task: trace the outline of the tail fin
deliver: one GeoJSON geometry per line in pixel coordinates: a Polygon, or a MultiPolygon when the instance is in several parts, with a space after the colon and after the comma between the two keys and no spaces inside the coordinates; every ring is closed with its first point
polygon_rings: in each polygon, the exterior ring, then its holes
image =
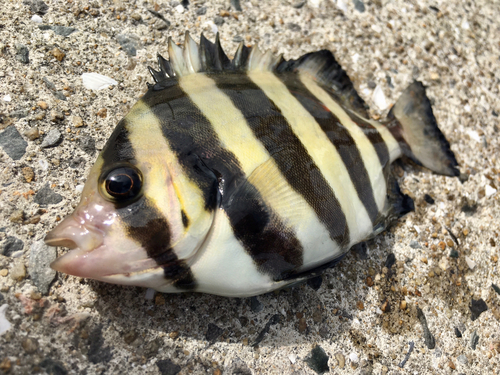
{"type": "Polygon", "coordinates": [[[389,114],[389,119],[395,117],[399,123],[396,128],[392,127],[391,131],[394,133],[400,133],[398,138],[406,156],[410,157],[411,159],[437,173],[450,176],[458,176],[460,173],[457,167],[458,164],[448,142],[438,127],[437,123],[432,110],[430,102],[426,95],[424,86],[421,82],[415,81],[406,89],[391,110],[389,114]]]}

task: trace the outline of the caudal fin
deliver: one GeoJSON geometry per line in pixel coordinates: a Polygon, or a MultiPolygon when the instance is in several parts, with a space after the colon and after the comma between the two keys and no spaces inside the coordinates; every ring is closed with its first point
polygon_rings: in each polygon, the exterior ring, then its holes
{"type": "Polygon", "coordinates": [[[425,88],[421,82],[415,81],[406,89],[391,110],[388,118],[395,117],[402,128],[391,130],[398,133],[405,155],[433,171],[440,174],[451,176],[458,176],[460,173],[457,167],[458,164],[454,155],[450,148],[450,144],[439,129],[431,107],[430,101],[426,95],[425,88]]]}

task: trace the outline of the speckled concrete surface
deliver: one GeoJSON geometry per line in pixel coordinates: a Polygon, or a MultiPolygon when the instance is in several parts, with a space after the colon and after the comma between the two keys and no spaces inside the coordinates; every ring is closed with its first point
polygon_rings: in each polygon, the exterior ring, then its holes
{"type": "Polygon", "coordinates": [[[500,285],[498,272],[500,207],[499,113],[500,65],[500,2],[487,0],[463,1],[377,0],[241,1],[241,12],[234,9],[234,1],[190,1],[187,10],[178,1],[34,1],[4,0],[0,17],[0,247],[0,307],[0,345],[0,372],[16,374],[48,373],[57,374],[311,374],[327,370],[320,357],[326,356],[329,373],[342,374],[430,373],[496,374],[500,363],[500,296],[491,284],[500,285]],[[336,269],[326,271],[318,291],[306,285],[252,299],[230,299],[205,295],[152,295],[140,288],[120,287],[58,274],[44,295],[53,276],[45,266],[54,254],[37,242],[76,205],[87,172],[118,120],[146,90],[147,65],[154,66],[157,51],[167,56],[166,40],[170,36],[181,42],[186,29],[197,39],[202,30],[212,41],[218,28],[224,49],[233,54],[239,40],[295,58],[303,53],[324,48],[332,50],[377,118],[387,112],[380,91],[388,104],[394,103],[403,89],[415,78],[426,83],[436,117],[459,161],[463,180],[438,176],[416,166],[396,165],[402,188],[415,199],[416,211],[360,250],[349,254],[336,269]],[[81,76],[84,72],[97,72],[117,80],[118,85],[94,93],[83,86],[81,76]],[[76,28],[69,36],[56,35],[71,31],[51,26],[76,28]]]}

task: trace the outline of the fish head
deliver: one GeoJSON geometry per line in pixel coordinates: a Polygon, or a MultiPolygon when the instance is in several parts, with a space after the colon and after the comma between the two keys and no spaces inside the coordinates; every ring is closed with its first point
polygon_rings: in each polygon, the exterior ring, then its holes
{"type": "MultiPolygon", "coordinates": [[[[192,166],[187,162],[181,165],[160,133],[160,127],[154,124],[154,118],[148,118],[147,108],[138,103],[132,110],[117,126],[91,170],[82,193],[81,200],[76,209],[45,237],[45,242],[50,246],[60,246],[72,249],[51,263],[51,267],[57,271],[81,277],[90,278],[113,283],[142,286],[168,291],[168,285],[184,277],[207,236],[214,220],[215,210],[207,210],[205,206],[207,192],[190,182],[185,172],[186,167],[200,170],[195,156],[191,156],[192,166]]],[[[217,178],[212,174],[214,182],[211,186],[217,194],[217,178]]]]}

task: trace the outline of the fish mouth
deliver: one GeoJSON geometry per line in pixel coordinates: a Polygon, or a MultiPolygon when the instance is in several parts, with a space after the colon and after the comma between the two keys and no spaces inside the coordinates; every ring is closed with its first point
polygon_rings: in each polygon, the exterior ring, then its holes
{"type": "Polygon", "coordinates": [[[129,283],[125,281],[131,278],[126,276],[144,272],[158,267],[157,263],[147,255],[146,251],[132,240],[128,240],[123,233],[106,233],[82,221],[79,217],[69,216],[60,223],[55,229],[48,233],[44,240],[47,245],[70,248],[70,250],[51,263],[51,268],[57,271],[78,277],[89,278],[116,283],[129,283]],[[122,278],[124,282],[119,282],[122,278]],[[109,280],[111,278],[115,281],[109,280]]]}

